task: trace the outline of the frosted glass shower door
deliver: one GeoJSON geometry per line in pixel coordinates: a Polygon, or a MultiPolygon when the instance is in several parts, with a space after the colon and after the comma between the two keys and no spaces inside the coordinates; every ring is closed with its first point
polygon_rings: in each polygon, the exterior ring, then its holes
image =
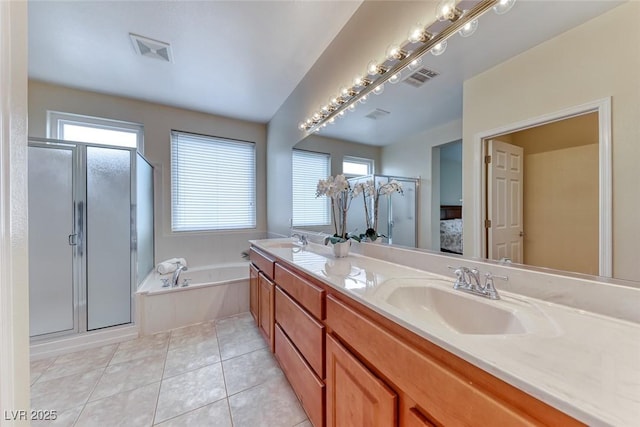
{"type": "Polygon", "coordinates": [[[45,147],[29,146],[28,151],[28,164],[29,254],[29,277],[30,333],[31,337],[47,334],[75,330],[75,323],[73,259],[77,238],[74,234],[73,192],[74,148],[66,147],[45,147]]]}
{"type": "Polygon", "coordinates": [[[131,176],[132,154],[131,150],[88,146],[86,150],[87,192],[87,252],[87,329],[92,330],[131,322],[131,298],[132,294],[131,279],[131,240],[132,236],[131,213],[131,176]]]}

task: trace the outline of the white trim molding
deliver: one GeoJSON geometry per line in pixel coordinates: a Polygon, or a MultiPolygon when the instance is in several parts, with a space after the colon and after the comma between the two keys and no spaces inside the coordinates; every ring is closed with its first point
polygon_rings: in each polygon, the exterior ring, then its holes
{"type": "Polygon", "coordinates": [[[486,239],[483,222],[485,218],[481,214],[486,209],[485,169],[483,165],[483,141],[488,139],[542,125],[597,111],[599,120],[599,275],[605,277],[613,277],[612,219],[612,136],[611,97],[601,99],[571,107],[555,112],[513,123],[493,129],[480,132],[473,136],[473,176],[480,178],[474,190],[472,199],[475,225],[473,233],[475,245],[473,249],[475,255],[482,257],[486,255],[484,250],[486,243],[486,239]]]}
{"type": "Polygon", "coordinates": [[[28,271],[27,168],[27,1],[0,1],[0,293],[0,407],[4,411],[0,419],[0,426],[28,425],[30,381],[29,362],[28,271]],[[24,411],[24,417],[14,415],[24,411]]]}

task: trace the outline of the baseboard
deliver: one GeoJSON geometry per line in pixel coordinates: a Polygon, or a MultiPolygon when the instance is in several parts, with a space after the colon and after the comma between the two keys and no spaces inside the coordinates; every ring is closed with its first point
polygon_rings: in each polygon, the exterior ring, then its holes
{"type": "Polygon", "coordinates": [[[97,331],[89,332],[72,336],[53,339],[49,341],[33,343],[30,347],[31,360],[38,360],[58,356],[64,354],[88,349],[135,339],[139,336],[137,325],[128,325],[126,326],[116,327],[97,331]]]}

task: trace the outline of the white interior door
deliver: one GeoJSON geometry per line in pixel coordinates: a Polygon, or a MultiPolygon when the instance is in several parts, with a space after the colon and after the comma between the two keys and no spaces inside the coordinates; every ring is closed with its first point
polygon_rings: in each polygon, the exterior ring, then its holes
{"type": "Polygon", "coordinates": [[[488,140],[487,175],[488,182],[487,191],[487,224],[488,258],[497,260],[504,258],[508,258],[515,263],[523,263],[523,238],[524,234],[523,223],[523,149],[519,147],[497,140],[488,140]]]}

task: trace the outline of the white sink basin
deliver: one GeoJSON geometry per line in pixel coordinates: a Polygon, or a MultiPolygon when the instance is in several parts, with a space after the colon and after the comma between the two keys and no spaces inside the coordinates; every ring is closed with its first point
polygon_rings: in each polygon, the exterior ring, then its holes
{"type": "Polygon", "coordinates": [[[554,335],[558,332],[552,322],[536,307],[523,301],[509,300],[492,300],[450,289],[452,282],[436,279],[389,279],[382,287],[387,289],[378,296],[386,303],[400,310],[412,319],[421,323],[441,323],[459,334],[474,335],[512,335],[533,333],[554,335]]]}

